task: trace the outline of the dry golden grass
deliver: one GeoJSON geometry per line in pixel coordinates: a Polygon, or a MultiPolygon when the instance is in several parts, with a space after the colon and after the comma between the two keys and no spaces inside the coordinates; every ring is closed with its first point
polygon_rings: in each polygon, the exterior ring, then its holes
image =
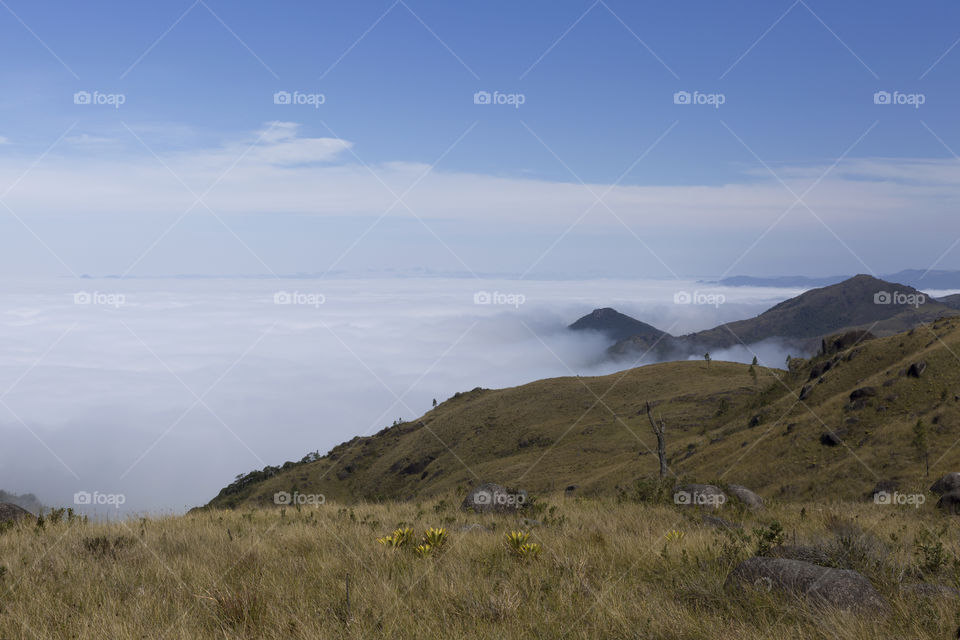
{"type": "Polygon", "coordinates": [[[742,536],[702,525],[697,511],[663,504],[556,496],[535,503],[532,515],[543,524],[525,528],[515,516],[482,516],[458,512],[452,495],[421,504],[395,503],[240,511],[206,511],[184,516],[104,522],[21,523],[0,536],[0,638],[180,638],[622,638],[834,638],[951,638],[959,622],[956,599],[924,599],[902,593],[898,585],[921,581],[955,585],[960,573],[957,523],[927,504],[920,508],[855,503],[775,505],[757,516],[727,506],[722,516],[745,524],[742,536]],[[819,609],[797,601],[764,593],[731,594],[722,587],[728,571],[755,548],[753,529],[781,522],[788,542],[817,544],[868,576],[890,603],[889,614],[878,619],[819,609]],[[442,553],[422,558],[408,548],[390,549],[376,541],[402,524],[414,528],[417,538],[430,526],[446,526],[449,538],[442,553]],[[506,544],[506,532],[525,529],[542,548],[540,556],[519,560],[506,544]],[[490,530],[460,530],[475,522],[490,530]],[[937,556],[936,539],[942,540],[943,559],[937,556]],[[928,537],[927,553],[916,547],[928,537]]]}

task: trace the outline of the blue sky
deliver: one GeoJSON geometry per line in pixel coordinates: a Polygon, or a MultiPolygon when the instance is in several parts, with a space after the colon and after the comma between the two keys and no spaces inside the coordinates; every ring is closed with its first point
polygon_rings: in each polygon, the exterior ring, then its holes
{"type": "Polygon", "coordinates": [[[244,2],[90,3],[5,1],[0,8],[0,79],[0,195],[0,232],[8,242],[0,261],[1,274],[339,273],[422,268],[468,274],[624,276],[887,272],[909,267],[960,268],[960,226],[955,222],[960,136],[957,120],[960,36],[956,3],[776,2],[714,3],[561,2],[244,2]],[[321,106],[274,104],[277,91],[324,96],[321,106]],[[476,91],[520,95],[523,105],[474,104],[476,91]],[[122,106],[74,104],[74,93],[121,96],[122,106]],[[674,103],[677,92],[721,97],[722,105],[674,103]],[[878,90],[909,102],[924,104],[875,104],[878,90]]]}

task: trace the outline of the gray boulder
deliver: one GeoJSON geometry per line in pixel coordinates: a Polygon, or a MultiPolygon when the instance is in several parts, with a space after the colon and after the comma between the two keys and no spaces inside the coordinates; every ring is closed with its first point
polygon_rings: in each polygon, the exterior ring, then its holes
{"type": "Polygon", "coordinates": [[[745,505],[751,510],[756,511],[763,510],[765,506],[763,499],[758,495],[752,491],[741,485],[731,484],[727,486],[727,492],[733,497],[745,505]]]}
{"type": "Polygon", "coordinates": [[[820,443],[826,446],[835,447],[843,444],[843,437],[848,434],[846,429],[841,429],[839,430],[833,430],[825,432],[820,436],[820,443]]]}
{"type": "Polygon", "coordinates": [[[908,376],[916,378],[920,378],[923,374],[927,368],[927,363],[924,361],[919,361],[910,365],[907,372],[908,376]]]}
{"type": "Polygon", "coordinates": [[[768,591],[801,598],[816,604],[833,606],[841,609],[866,613],[884,613],[888,607],[887,603],[866,577],[856,571],[823,567],[804,561],[765,557],[752,557],[739,564],[728,576],[726,586],[730,588],[742,588],[748,585],[768,591]]]}
{"type": "Polygon", "coordinates": [[[960,473],[952,472],[953,473],[948,473],[940,478],[931,486],[929,490],[938,495],[942,495],[949,492],[960,490],[960,473]]]}
{"type": "Polygon", "coordinates": [[[849,399],[852,401],[859,399],[873,397],[877,397],[877,388],[870,386],[859,388],[849,394],[849,399]]]}
{"type": "Polygon", "coordinates": [[[951,490],[941,496],[937,503],[937,508],[950,514],[955,515],[960,515],[960,490],[951,490]]]}
{"type": "Polygon", "coordinates": [[[520,490],[512,490],[493,483],[485,483],[474,488],[465,498],[461,506],[461,510],[479,513],[509,513],[518,511],[524,508],[528,502],[528,495],[526,491],[520,490]]]}
{"type": "Polygon", "coordinates": [[[9,503],[0,503],[0,523],[9,522],[15,522],[25,518],[34,518],[33,514],[17,505],[9,503]]]}

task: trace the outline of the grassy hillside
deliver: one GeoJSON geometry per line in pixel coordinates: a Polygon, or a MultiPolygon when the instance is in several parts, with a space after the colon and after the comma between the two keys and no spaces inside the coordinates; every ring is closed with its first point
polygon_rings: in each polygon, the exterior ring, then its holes
{"type": "Polygon", "coordinates": [[[185,516],[100,523],[47,521],[42,529],[27,522],[0,533],[0,638],[142,639],[246,639],[389,638],[394,639],[651,638],[674,640],[821,638],[860,640],[883,638],[952,638],[958,623],[956,599],[923,597],[902,587],[919,581],[951,586],[960,576],[952,563],[960,554],[956,519],[937,513],[930,503],[920,508],[854,503],[780,504],[761,514],[724,514],[743,522],[743,530],[706,527],[695,510],[627,500],[549,497],[538,504],[542,525],[526,530],[542,552],[524,561],[513,556],[505,543],[505,532],[522,527],[515,517],[468,515],[455,510],[453,494],[420,503],[336,505],[282,510],[205,511],[185,516]],[[880,617],[817,609],[801,600],[754,589],[739,593],[724,588],[725,577],[738,562],[756,552],[775,521],[782,525],[787,542],[815,546],[836,566],[862,571],[889,603],[880,617]],[[398,526],[410,526],[418,533],[437,525],[447,527],[450,537],[441,554],[420,558],[409,549],[389,549],[375,541],[398,526]]]}
{"type": "Polygon", "coordinates": [[[551,379],[503,390],[475,390],[455,396],[418,419],[340,445],[322,458],[256,472],[227,486],[209,505],[221,508],[272,503],[275,492],[320,493],[333,500],[418,499],[443,493],[462,492],[481,481],[493,481],[538,493],[556,491],[575,485],[577,495],[613,495],[633,491],[637,482],[656,474],[655,440],[642,409],[649,400],[667,423],[667,450],[673,475],[705,481],[745,484],[763,495],[790,499],[861,498],[880,480],[920,486],[943,472],[960,470],[960,359],[960,320],[946,319],[903,334],[862,342],[837,354],[792,362],[791,372],[757,367],[754,379],[748,365],[719,362],[677,362],[647,366],[603,377],[551,379]],[[930,465],[930,479],[926,478],[922,451],[911,444],[920,419],[930,465]],[[921,359],[929,364],[920,379],[906,375],[908,367],[921,359]],[[872,394],[851,403],[850,393],[863,387],[874,387],[872,394]],[[835,447],[821,441],[827,432],[833,433],[835,447]],[[810,372],[833,366],[820,376],[810,372]],[[797,398],[809,384],[804,401],[797,398]]]}
{"type": "Polygon", "coordinates": [[[938,299],[938,303],[939,302],[954,309],[960,310],[960,294],[954,294],[952,295],[946,296],[938,299]]]}

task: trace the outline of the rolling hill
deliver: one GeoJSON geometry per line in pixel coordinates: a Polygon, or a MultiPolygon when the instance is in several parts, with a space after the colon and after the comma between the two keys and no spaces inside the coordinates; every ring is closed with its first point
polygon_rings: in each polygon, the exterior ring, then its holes
{"type": "Polygon", "coordinates": [[[960,294],[952,294],[954,295],[945,296],[938,299],[938,302],[947,306],[954,309],[960,310],[960,294]]]}
{"type": "Polygon", "coordinates": [[[786,499],[861,498],[880,480],[912,487],[928,486],[931,478],[960,467],[960,319],[948,318],[899,334],[876,339],[862,333],[809,360],[792,359],[789,371],[761,368],[722,362],[685,361],[651,365],[600,377],[571,377],[542,380],[514,388],[460,392],[421,417],[339,445],[324,456],[317,455],[240,476],[207,505],[226,508],[270,503],[279,491],[322,494],[331,500],[421,499],[491,481],[539,492],[573,490],[584,495],[616,495],[657,474],[656,443],[643,408],[648,400],[667,424],[667,451],[672,474],[679,478],[743,484],[766,496],[786,499]],[[912,445],[918,420],[926,441],[931,477],[925,477],[924,452],[912,445]]]}

